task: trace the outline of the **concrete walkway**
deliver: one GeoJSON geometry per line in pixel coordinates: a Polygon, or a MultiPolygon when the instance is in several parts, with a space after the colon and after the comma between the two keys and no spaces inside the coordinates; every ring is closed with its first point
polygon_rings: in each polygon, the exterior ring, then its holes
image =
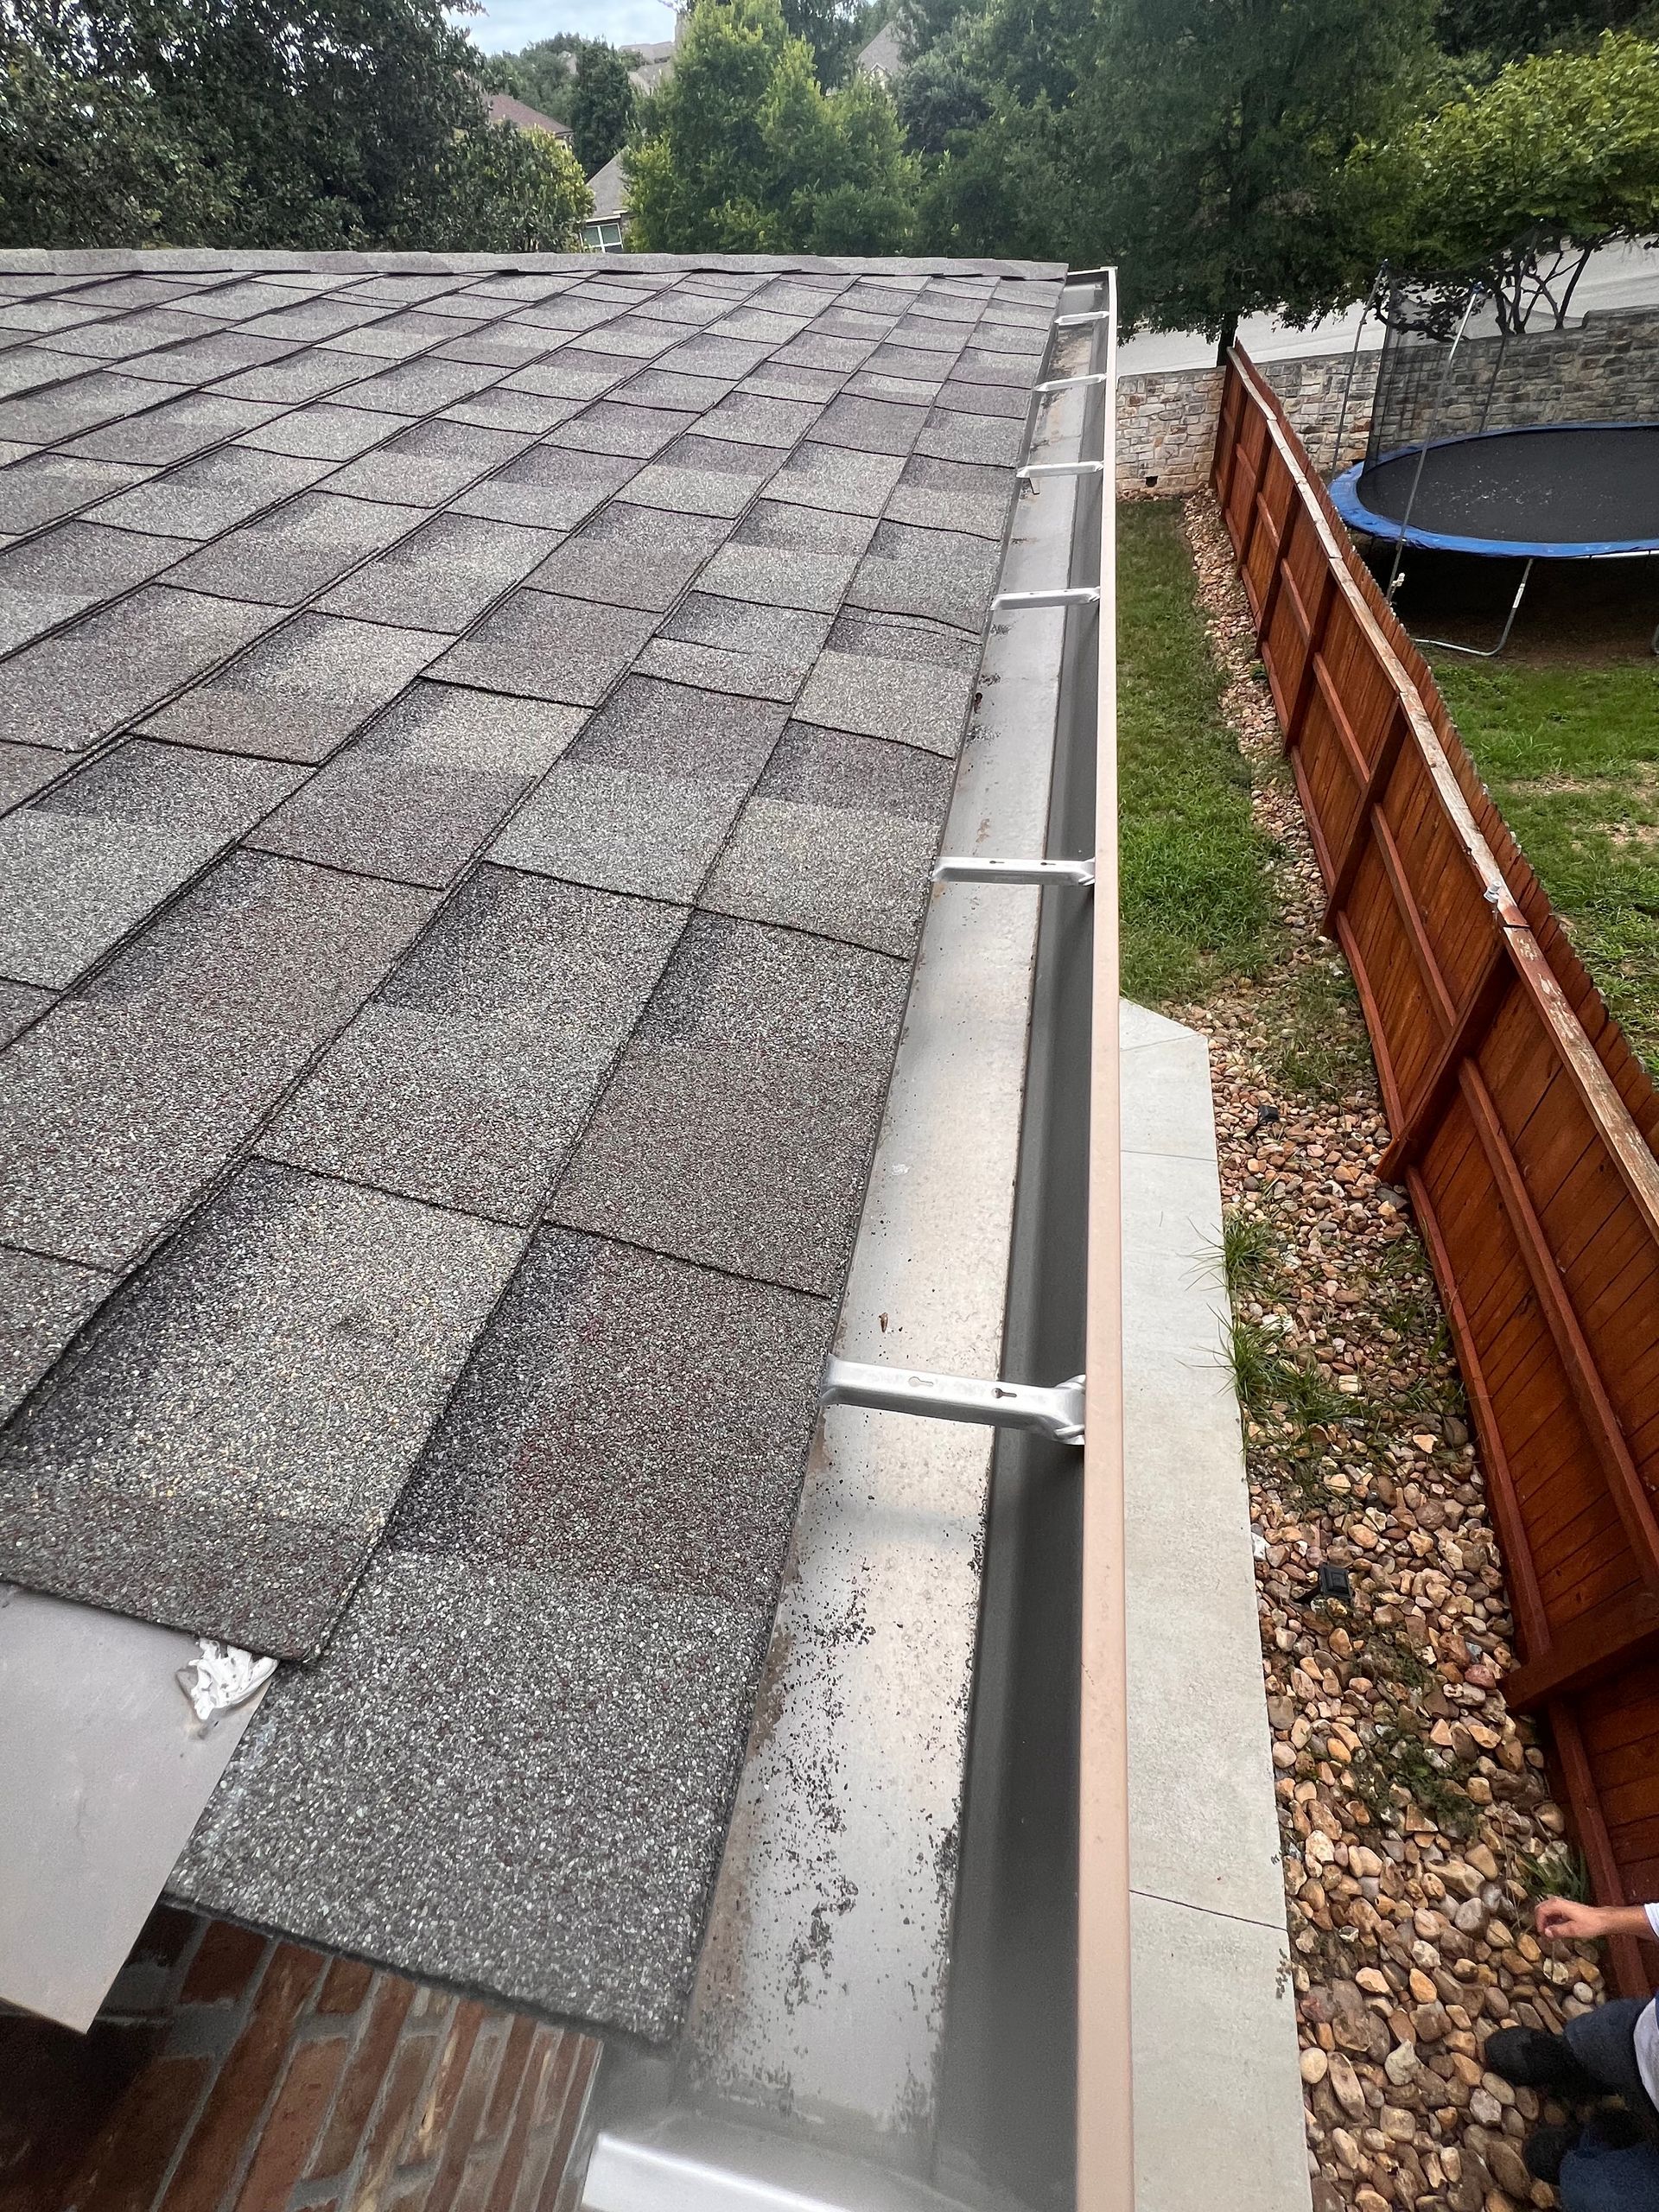
{"type": "Polygon", "coordinates": [[[1198,1033],[1126,1001],[1122,1007],[1124,1359],[1136,2212],[1209,2212],[1224,2199],[1232,2212],[1303,2212],[1310,2194],[1244,1467],[1237,1408],[1224,1357],[1221,1204],[1207,1047],[1198,1033]]]}

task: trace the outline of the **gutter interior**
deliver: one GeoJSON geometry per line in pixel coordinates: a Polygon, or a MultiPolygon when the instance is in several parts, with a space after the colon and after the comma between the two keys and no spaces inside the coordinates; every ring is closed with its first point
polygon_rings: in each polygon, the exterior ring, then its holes
{"type": "MultiPolygon", "coordinates": [[[[1001,1431],[995,1446],[936,2160],[939,2185],[965,2198],[1058,2211],[1074,2202],[1077,1815],[1082,1517],[1081,1454],[1035,1435],[1001,1431]]],[[[1059,887],[1043,892],[1025,1111],[1021,1131],[1003,1370],[1012,1380],[1052,1384],[1084,1369],[1093,900],[1059,887]]],[[[1095,615],[1085,609],[1066,622],[1047,845],[1049,857],[1090,857],[1094,850],[1097,683],[1095,615]]],[[[1074,583],[1098,583],[1103,477],[1081,480],[1074,518],[1069,578],[1074,583]]],[[[1105,388],[1090,389],[1081,452],[1098,454],[1105,388]]]]}

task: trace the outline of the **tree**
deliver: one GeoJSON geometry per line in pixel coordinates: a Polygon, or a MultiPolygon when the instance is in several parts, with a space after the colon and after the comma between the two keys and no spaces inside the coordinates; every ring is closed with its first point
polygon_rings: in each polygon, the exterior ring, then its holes
{"type": "Polygon", "coordinates": [[[217,190],[195,148],[133,67],[128,26],[99,10],[34,7],[7,0],[0,11],[0,236],[7,244],[77,246],[143,242],[175,234],[194,238],[228,218],[222,178],[217,190]]]}
{"type": "Polygon", "coordinates": [[[0,239],[10,244],[186,245],[311,250],[488,244],[496,230],[570,236],[575,226],[556,216],[555,179],[532,149],[513,153],[486,131],[474,49],[448,20],[442,0],[0,0],[0,239]]]}
{"type": "Polygon", "coordinates": [[[867,0],[782,0],[784,20],[791,36],[804,40],[810,50],[817,79],[827,90],[846,83],[858,50],[874,32],[878,10],[867,0]]]}
{"type": "Polygon", "coordinates": [[[486,56],[479,73],[488,91],[508,93],[553,118],[568,124],[574,92],[575,57],[584,41],[577,32],[562,32],[544,40],[533,42],[519,50],[486,56]]]}
{"type": "Polygon", "coordinates": [[[893,103],[883,85],[866,77],[827,94],[817,81],[808,44],[789,34],[779,0],[695,0],[671,77],[645,106],[640,136],[623,156],[631,187],[631,242],[645,251],[893,252],[905,242],[912,222],[917,175],[903,149],[893,103]]]}
{"type": "Polygon", "coordinates": [[[1440,0],[1435,16],[1436,41],[1451,55],[1495,67],[1531,54],[1545,52],[1562,44],[1582,44],[1605,29],[1631,27],[1652,13],[1651,0],[1440,0]]]}
{"type": "Polygon", "coordinates": [[[569,117],[576,161],[584,177],[592,176],[620,149],[632,124],[637,102],[627,64],[616,50],[602,41],[583,41],[579,48],[569,117]]]}
{"type": "Polygon", "coordinates": [[[987,91],[958,54],[946,46],[935,46],[918,54],[899,79],[894,93],[896,109],[907,143],[913,152],[934,156],[944,155],[955,134],[972,130],[988,120],[992,110],[987,91]]]}
{"type": "Polygon", "coordinates": [[[1388,260],[1405,273],[1429,276],[1447,271],[1484,277],[1507,327],[1521,327],[1541,304],[1558,324],[1564,320],[1579,274],[1591,253],[1606,244],[1659,235],[1659,44],[1609,31],[1587,52],[1555,51],[1509,65],[1488,86],[1456,99],[1379,146],[1361,149],[1350,166],[1356,189],[1388,260]]]}
{"type": "Polygon", "coordinates": [[[524,130],[505,124],[459,135],[448,156],[439,213],[422,242],[431,250],[510,253],[580,250],[582,221],[591,213],[594,199],[572,149],[541,130],[524,130]]]}
{"type": "Polygon", "coordinates": [[[1300,321],[1346,302],[1357,276],[1343,168],[1356,144],[1388,129],[1418,98],[1436,67],[1423,0],[1229,0],[1219,9],[1198,0],[1116,0],[1109,75],[1098,72],[1084,103],[1100,111],[1113,151],[1103,236],[1119,239],[1127,313],[1164,327],[1199,327],[1218,337],[1224,357],[1243,315],[1266,309],[1300,321]]]}

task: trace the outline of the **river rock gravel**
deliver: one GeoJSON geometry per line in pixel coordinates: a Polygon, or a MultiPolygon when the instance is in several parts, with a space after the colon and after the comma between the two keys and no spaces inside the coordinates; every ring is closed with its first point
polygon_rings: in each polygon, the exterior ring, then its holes
{"type": "Polygon", "coordinates": [[[1507,1713],[1498,1687],[1514,1656],[1511,1618],[1478,1460],[1434,1287],[1404,1192],[1378,1180],[1387,1129],[1357,1007],[1320,925],[1322,889],[1224,527],[1207,492],[1185,504],[1200,606],[1224,679],[1223,710],[1252,769],[1255,817],[1272,842],[1283,951],[1258,979],[1230,983],[1205,1005],[1169,1009],[1210,1039],[1224,1199],[1247,1261],[1234,1279],[1234,1313],[1253,1386],[1244,1418],[1265,1679],[1283,1846],[1290,1970],[1296,1991],[1314,2212],[1502,2212],[1556,2201],[1527,2174],[1520,2147],[1533,2122],[1560,2113],[1482,2068],[1484,2037],[1506,2023],[1554,2030],[1604,1995],[1596,1947],[1539,1942],[1530,1930],[1535,1900],[1573,1880],[1577,1867],[1532,1727],[1507,1713]],[[1322,1566],[1347,1571],[1348,1598],[1314,1595],[1322,1566]],[[1298,1060],[1296,1031],[1314,1027],[1298,1060]]]}

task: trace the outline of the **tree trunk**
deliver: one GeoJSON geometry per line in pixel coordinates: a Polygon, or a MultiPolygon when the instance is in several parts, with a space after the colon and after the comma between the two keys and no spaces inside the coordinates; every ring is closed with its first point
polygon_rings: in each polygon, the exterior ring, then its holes
{"type": "Polygon", "coordinates": [[[1219,336],[1216,358],[1217,365],[1224,366],[1236,339],[1239,319],[1237,312],[1229,312],[1224,318],[1219,336]]]}

